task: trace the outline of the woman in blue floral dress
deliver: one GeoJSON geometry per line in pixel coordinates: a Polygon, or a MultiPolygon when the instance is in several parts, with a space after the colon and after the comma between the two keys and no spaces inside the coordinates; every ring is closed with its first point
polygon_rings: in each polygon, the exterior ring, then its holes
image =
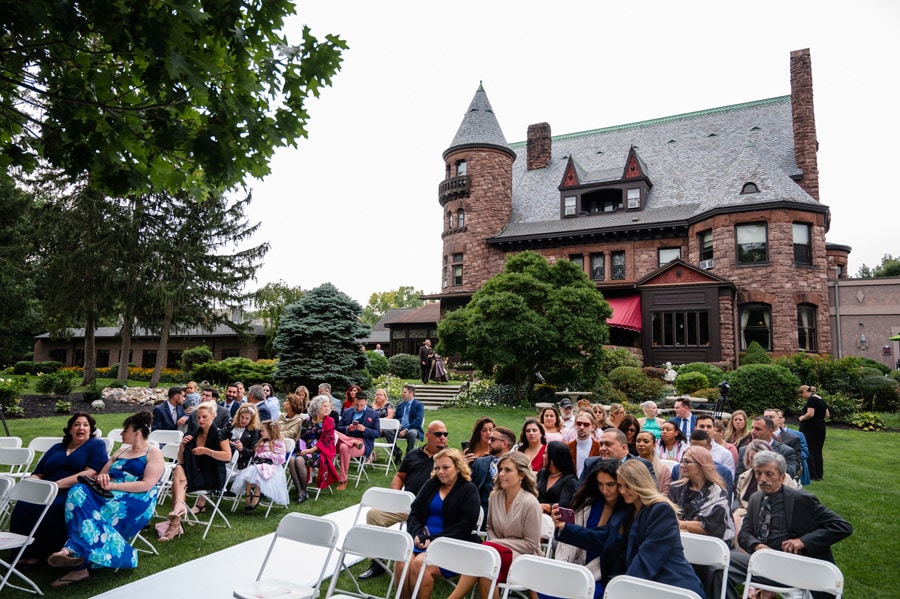
{"type": "Polygon", "coordinates": [[[74,568],[52,584],[56,587],[65,586],[89,578],[89,567],[132,568],[137,567],[137,554],[129,543],[130,539],[148,523],[154,512],[157,493],[157,484],[164,469],[164,461],[159,448],[148,444],[152,415],[145,411],[131,416],[124,421],[122,435],[123,445],[96,477],[97,485],[113,495],[107,499],[84,484],[77,484],[70,490],[65,506],[68,537],[63,549],[51,555],[48,560],[51,566],[74,568]]]}

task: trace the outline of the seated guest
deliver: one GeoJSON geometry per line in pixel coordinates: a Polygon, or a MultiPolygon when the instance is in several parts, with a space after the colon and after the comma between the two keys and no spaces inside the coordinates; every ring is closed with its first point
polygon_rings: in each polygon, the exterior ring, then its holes
{"type": "MultiPolygon", "coordinates": [[[[59,491],[35,534],[33,541],[24,551],[19,563],[28,566],[36,565],[42,562],[66,540],[65,507],[68,490],[76,484],[79,475],[94,476],[103,468],[109,459],[104,442],[93,436],[97,429],[94,417],[84,412],[77,412],[68,419],[61,443],[55,444],[45,452],[30,477],[57,483],[59,491]]],[[[9,531],[27,536],[43,511],[43,506],[24,502],[17,502],[11,516],[9,531]]]]}
{"type": "Polygon", "coordinates": [[[605,405],[597,403],[592,405],[592,411],[594,414],[596,421],[596,427],[595,432],[599,441],[599,435],[605,430],[609,428],[614,428],[610,423],[605,405]]]}
{"type": "Polygon", "coordinates": [[[188,416],[183,408],[184,398],[184,392],[182,388],[177,386],[173,386],[168,389],[168,397],[167,401],[159,404],[153,410],[153,430],[161,429],[164,430],[178,430],[187,424],[188,420],[188,416]]]}
{"type": "Polygon", "coordinates": [[[271,421],[262,422],[261,435],[255,447],[253,456],[248,466],[236,475],[232,487],[232,492],[237,494],[244,490],[245,498],[245,511],[253,511],[258,506],[261,495],[265,495],[275,503],[281,505],[287,505],[289,501],[283,465],[286,459],[286,450],[279,426],[271,421]]]}
{"type": "Polygon", "coordinates": [[[293,481],[298,491],[298,504],[308,499],[307,484],[310,474],[310,468],[318,468],[317,486],[322,490],[340,479],[333,463],[336,452],[335,425],[332,416],[332,401],[329,395],[318,395],[311,401],[309,406],[310,426],[301,432],[302,449],[296,452],[288,467],[293,481]]]}
{"type": "Polygon", "coordinates": [[[553,441],[548,444],[544,455],[546,466],[537,473],[536,480],[538,492],[538,500],[541,505],[543,513],[550,514],[553,505],[558,504],[563,507],[569,507],[577,487],[577,478],[570,452],[567,446],[560,442],[553,441]]]}
{"type": "Polygon", "coordinates": [[[379,417],[373,409],[368,406],[366,393],[360,389],[358,392],[353,393],[354,403],[352,407],[345,409],[336,428],[338,432],[351,438],[352,444],[342,443],[338,446],[341,480],[336,489],[341,491],[346,489],[349,475],[349,466],[351,458],[371,455],[375,440],[381,433],[379,417]]]}
{"type": "Polygon", "coordinates": [[[180,518],[185,515],[188,509],[185,500],[187,492],[204,490],[209,491],[219,491],[225,486],[226,464],[231,460],[232,452],[229,438],[219,431],[213,424],[216,413],[216,405],[211,402],[203,402],[196,409],[198,427],[185,435],[179,448],[178,461],[172,477],[172,490],[173,508],[167,517],[168,523],[160,537],[160,541],[170,541],[184,532],[180,518]]]}
{"type": "MultiPolygon", "coordinates": [[[[733,499],[734,487],[734,480],[730,470],[725,466],[714,461],[713,466],[719,475],[725,486],[728,504],[731,505],[733,499]]],[[[691,435],[691,447],[700,447],[710,451],[711,444],[709,436],[705,431],[698,428],[691,435]]],[[[675,465],[672,471],[672,483],[681,479],[681,463],[675,465]]]]}
{"type": "Polygon", "coordinates": [[[248,465],[260,436],[260,423],[256,408],[246,403],[239,407],[230,425],[223,432],[224,436],[228,439],[231,446],[231,451],[239,453],[237,468],[242,469],[248,465]]]}
{"type": "Polygon", "coordinates": [[[539,415],[539,420],[544,428],[546,438],[548,443],[552,441],[559,441],[568,442],[564,440],[563,427],[558,410],[554,407],[550,406],[542,409],[539,415]]]}
{"type": "MultiPolygon", "coordinates": [[[[793,478],[796,477],[800,467],[800,457],[792,448],[778,441],[774,437],[774,430],[775,426],[773,420],[764,416],[757,416],[751,420],[751,436],[755,439],[761,440],[767,444],[770,450],[780,454],[784,457],[788,474],[793,478]]],[[[743,460],[739,459],[738,469],[736,474],[739,475],[743,470],[743,460]]],[[[739,452],[739,457],[741,459],[746,447],[742,447],[739,452]]]]}
{"type": "MultiPolygon", "coordinates": [[[[762,451],[768,451],[768,448],[764,442],[757,440],[753,440],[746,447],[744,454],[744,466],[746,470],[742,472],[735,484],[735,495],[737,508],[733,512],[736,530],[740,530],[742,519],[746,513],[746,509],[750,498],[758,489],[756,480],[752,466],[753,457],[758,453],[762,451]]],[[[781,484],[790,488],[797,488],[797,484],[794,479],[790,477],[785,473],[781,484]]]]}
{"type": "Polygon", "coordinates": [[[671,480],[671,468],[662,464],[657,456],[656,439],[650,431],[642,431],[637,435],[636,442],[636,446],[639,457],[651,463],[657,480],[660,493],[667,494],[671,480]]]}
{"type": "MultiPolygon", "coordinates": [[[[438,566],[424,566],[425,553],[432,539],[443,537],[478,542],[478,536],[473,534],[479,514],[477,490],[470,480],[470,471],[460,451],[452,448],[445,448],[434,454],[431,478],[425,482],[413,501],[407,521],[407,530],[414,540],[414,554],[400,597],[410,598],[422,567],[426,568],[420,587],[418,596],[424,598],[431,597],[434,581],[443,575],[438,566]]],[[[399,578],[404,565],[400,563],[395,565],[395,577],[399,578]]]]}
{"type": "Polygon", "coordinates": [[[270,411],[266,402],[266,391],[262,385],[252,385],[247,391],[248,404],[256,407],[260,422],[274,419],[270,411]]]}
{"type": "Polygon", "coordinates": [[[345,399],[341,407],[341,412],[351,408],[355,405],[356,401],[357,394],[363,390],[357,385],[350,385],[345,393],[345,399]]]}
{"type": "Polygon", "coordinates": [[[586,483],[578,490],[570,507],[575,511],[575,523],[566,523],[560,519],[558,507],[554,506],[553,514],[555,524],[559,532],[555,556],[556,560],[584,565],[592,572],[596,582],[594,598],[602,598],[605,586],[612,577],[625,572],[626,531],[632,516],[632,508],[626,504],[619,494],[616,475],[620,462],[614,460],[600,459],[587,475],[586,483]]]}
{"type": "Polygon", "coordinates": [[[532,468],[535,472],[539,471],[543,466],[546,447],[546,440],[544,430],[542,426],[537,419],[529,418],[524,425],[516,449],[522,452],[529,458],[532,468]]]}
{"type": "Polygon", "coordinates": [[[724,447],[728,450],[732,457],[734,464],[737,465],[739,458],[737,447],[733,444],[726,441],[725,436],[727,428],[727,425],[725,421],[721,419],[717,419],[715,422],[715,426],[712,432],[712,438],[714,443],[724,447]]]}
{"type": "Polygon", "coordinates": [[[380,419],[384,418],[393,419],[395,411],[393,406],[388,399],[387,391],[384,389],[376,389],[372,407],[378,415],[380,419]]]}
{"type": "MultiPolygon", "coordinates": [[[[598,459],[614,459],[621,462],[632,461],[637,461],[643,464],[647,469],[655,483],[655,474],[652,463],[642,458],[631,455],[628,451],[625,434],[617,428],[611,428],[604,431],[601,439],[599,443],[599,457],[590,457],[585,462],[585,472],[590,471],[598,459]]],[[[579,486],[584,484],[585,478],[584,473],[579,478],[579,486]]]]}
{"type": "Polygon", "coordinates": [[[608,424],[612,427],[618,428],[626,414],[626,412],[623,405],[619,403],[611,403],[609,409],[608,424]]]}
{"type": "Polygon", "coordinates": [[[563,429],[567,429],[574,432],[574,422],[575,418],[574,411],[574,407],[572,401],[568,397],[564,397],[558,404],[561,421],[563,429]]]}
{"type": "Polygon", "coordinates": [[[277,421],[280,415],[280,409],[279,400],[271,384],[269,383],[262,383],[263,390],[264,390],[266,406],[270,413],[271,421],[277,421]]]}
{"type": "Polygon", "coordinates": [[[627,444],[629,453],[634,456],[638,456],[635,444],[637,434],[640,430],[640,425],[635,417],[629,414],[625,414],[621,420],[617,428],[623,432],[626,436],[627,444]]]}
{"type": "Polygon", "coordinates": [[[659,493],[647,468],[633,460],[628,460],[618,468],[617,475],[620,495],[626,503],[633,507],[633,523],[628,531],[625,558],[625,574],[691,590],[701,597],[706,597],[700,581],[684,554],[677,516],[678,507],[659,493]]]}
{"type": "Polygon", "coordinates": [[[661,434],[661,428],[665,421],[658,416],[658,405],[653,401],[648,400],[641,403],[640,405],[645,415],[644,417],[637,419],[642,431],[647,431],[654,435],[655,439],[659,441],[661,434]]]}
{"type": "Polygon", "coordinates": [[[471,464],[473,460],[490,454],[490,445],[489,440],[491,433],[495,426],[494,422],[491,418],[483,417],[476,420],[466,449],[464,452],[467,461],[471,464]]]}
{"type": "Polygon", "coordinates": [[[66,526],[67,538],[62,549],[49,557],[49,565],[57,567],[73,567],[74,569],[53,583],[54,587],[67,586],[90,577],[88,567],[135,568],[138,562],[137,551],[128,543],[149,521],[154,511],[158,489],[157,484],[164,470],[164,461],[161,451],[148,443],[152,418],[151,412],[143,411],[129,417],[123,422],[122,447],[101,469],[96,478],[98,486],[111,493],[112,497],[106,499],[84,484],[76,484],[70,489],[66,502],[66,526]]]}
{"type": "Polygon", "coordinates": [[[300,387],[304,394],[291,393],[287,394],[286,399],[282,406],[283,411],[276,422],[281,430],[283,438],[288,439],[293,439],[295,442],[299,440],[302,427],[304,420],[308,419],[308,394],[305,387],[300,387]]]}
{"type": "MultiPolygon", "coordinates": [[[[494,487],[490,497],[490,505],[487,515],[487,544],[497,550],[501,558],[501,567],[497,581],[505,583],[509,567],[513,560],[520,555],[540,555],[542,511],[536,496],[535,476],[528,460],[521,452],[511,452],[501,458],[498,464],[494,487]]],[[[474,586],[478,585],[480,598],[487,599],[491,584],[490,579],[462,575],[449,599],[461,599],[467,596],[474,586]]]]}
{"type": "MultiPolygon", "coordinates": [[[[230,425],[233,419],[229,409],[218,403],[219,397],[219,390],[212,387],[203,387],[201,394],[201,402],[215,402],[217,411],[213,424],[221,430],[230,425]]],[[[197,427],[196,416],[196,411],[189,414],[188,426],[185,427],[185,431],[197,427]]]]}
{"type": "MultiPolygon", "coordinates": [[[[490,496],[494,488],[494,483],[496,476],[497,466],[501,457],[512,451],[516,439],[513,431],[505,427],[496,427],[489,436],[490,454],[476,459],[471,464],[472,480],[479,492],[480,502],[483,511],[486,516],[489,508],[490,496]]],[[[483,527],[486,522],[482,522],[483,527]]]]}
{"type": "Polygon", "coordinates": [[[576,473],[580,477],[584,470],[586,458],[600,455],[600,445],[598,440],[594,439],[593,434],[596,427],[596,421],[591,411],[580,410],[575,419],[575,427],[576,435],[575,439],[568,444],[572,457],[576,467],[576,473]]]}
{"type": "MultiPolygon", "coordinates": [[[[714,439],[715,429],[715,421],[711,415],[701,414],[696,416],[695,430],[701,430],[706,433],[709,443],[708,449],[712,455],[714,461],[724,466],[730,471],[732,482],[735,475],[735,462],[730,452],[723,446],[716,443],[714,439]]],[[[693,436],[691,438],[693,442],[693,436]]]]}
{"type": "Polygon", "coordinates": [[[199,404],[201,400],[198,384],[194,381],[189,381],[185,386],[184,390],[185,392],[185,396],[183,406],[185,412],[189,414],[193,412],[199,404]]]}
{"type": "Polygon", "coordinates": [[[660,459],[664,459],[680,461],[682,455],[688,446],[687,439],[675,423],[668,421],[662,425],[660,442],[658,446],[657,454],[660,459]]]}
{"type": "Polygon", "coordinates": [[[725,441],[736,446],[738,451],[752,440],[749,429],[747,413],[742,410],[735,410],[728,421],[725,436],[725,441]]]}

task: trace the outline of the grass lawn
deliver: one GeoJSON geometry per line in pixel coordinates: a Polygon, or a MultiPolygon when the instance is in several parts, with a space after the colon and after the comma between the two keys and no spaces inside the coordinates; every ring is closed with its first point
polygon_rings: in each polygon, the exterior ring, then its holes
{"type": "MultiPolygon", "coordinates": [[[[900,570],[897,556],[900,551],[900,526],[893,512],[900,487],[900,434],[889,432],[877,433],[830,429],[825,446],[825,480],[808,487],[827,506],[849,521],[854,526],[854,534],[834,547],[836,560],[845,577],[845,596],[849,599],[896,597],[900,586],[900,570]]],[[[197,529],[188,528],[184,536],[169,544],[153,543],[165,550],[158,556],[141,554],[139,567],[133,571],[95,571],[89,581],[60,590],[48,585],[64,572],[49,567],[29,572],[47,596],[88,597],[195,558],[274,531],[285,510],[274,510],[267,520],[262,510],[248,514],[239,509],[231,519],[232,529],[215,528],[203,541],[197,529]]],[[[459,442],[468,438],[473,421],[480,415],[489,415],[500,425],[507,426],[518,432],[525,417],[532,413],[522,410],[494,408],[489,410],[449,409],[426,412],[426,420],[441,419],[449,427],[451,445],[459,448],[459,442]]],[[[320,500],[290,506],[289,510],[320,515],[358,503],[365,486],[363,482],[357,490],[351,485],[347,492],[322,495],[320,500]]],[[[25,444],[34,436],[60,435],[67,417],[59,417],[10,421],[11,434],[22,437],[25,444]]],[[[98,415],[98,425],[105,431],[121,426],[124,416],[120,414],[98,415]]],[[[387,486],[389,479],[383,475],[370,474],[370,485],[387,486]]],[[[10,599],[34,595],[4,589],[2,596],[10,599]]],[[[434,597],[443,596],[448,587],[438,585],[434,597]]],[[[149,530],[145,537],[152,539],[156,536],[149,530]]],[[[248,579],[256,573],[247,571],[248,579]]]]}

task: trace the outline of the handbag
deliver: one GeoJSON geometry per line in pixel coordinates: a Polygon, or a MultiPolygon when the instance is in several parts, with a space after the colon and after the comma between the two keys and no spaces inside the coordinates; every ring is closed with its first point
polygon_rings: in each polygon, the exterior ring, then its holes
{"type": "Polygon", "coordinates": [[[109,490],[103,489],[97,481],[95,477],[84,475],[78,475],[77,479],[79,483],[83,484],[89,488],[95,493],[104,498],[110,499],[114,497],[113,493],[109,490]]]}

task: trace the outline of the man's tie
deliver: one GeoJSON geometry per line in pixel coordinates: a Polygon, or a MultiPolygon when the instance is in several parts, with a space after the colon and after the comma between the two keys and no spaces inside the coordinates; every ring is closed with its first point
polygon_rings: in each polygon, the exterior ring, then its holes
{"type": "Polygon", "coordinates": [[[685,437],[689,439],[690,438],[689,425],[689,421],[686,417],[681,419],[682,424],[681,428],[683,433],[685,437]]]}
{"type": "Polygon", "coordinates": [[[768,496],[764,496],[762,500],[759,516],[759,537],[763,543],[767,542],[771,523],[771,504],[768,496]]]}

